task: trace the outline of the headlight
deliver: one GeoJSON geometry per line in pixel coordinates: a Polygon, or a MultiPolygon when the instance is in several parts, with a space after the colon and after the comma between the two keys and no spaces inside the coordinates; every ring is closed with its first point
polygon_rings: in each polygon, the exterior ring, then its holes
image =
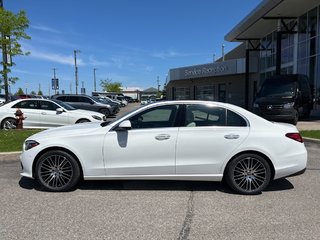
{"type": "Polygon", "coordinates": [[[40,143],[37,142],[33,140],[28,140],[26,142],[25,140],[25,145],[24,148],[26,152],[28,150],[39,145],[40,143]]]}
{"type": "Polygon", "coordinates": [[[103,120],[102,119],[102,118],[96,115],[92,115],[93,118],[99,121],[103,120]]]}
{"type": "Polygon", "coordinates": [[[284,109],[289,109],[293,107],[294,106],[294,102],[290,102],[292,103],[287,103],[283,105],[284,109]]]}

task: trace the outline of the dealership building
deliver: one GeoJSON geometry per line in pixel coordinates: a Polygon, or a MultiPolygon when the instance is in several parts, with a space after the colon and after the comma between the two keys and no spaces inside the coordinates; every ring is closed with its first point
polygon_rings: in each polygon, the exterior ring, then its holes
{"type": "Polygon", "coordinates": [[[320,110],[320,0],[264,0],[225,36],[225,41],[240,42],[240,45],[213,63],[182,67],[169,70],[168,79],[166,90],[168,99],[215,100],[234,104],[251,109],[255,95],[266,78],[278,74],[304,74],[308,76],[315,102],[314,109],[320,110]]]}

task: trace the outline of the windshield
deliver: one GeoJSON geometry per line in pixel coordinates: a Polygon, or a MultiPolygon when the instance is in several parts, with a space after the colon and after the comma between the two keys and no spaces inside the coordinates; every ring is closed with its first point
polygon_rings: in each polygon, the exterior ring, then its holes
{"type": "Polygon", "coordinates": [[[65,109],[70,111],[71,110],[75,110],[77,109],[72,106],[66,103],[59,100],[53,99],[51,100],[56,103],[65,109]]]}
{"type": "Polygon", "coordinates": [[[288,81],[275,81],[271,82],[269,81],[264,83],[262,87],[258,96],[263,97],[291,97],[295,95],[297,86],[296,82],[288,81]]]}

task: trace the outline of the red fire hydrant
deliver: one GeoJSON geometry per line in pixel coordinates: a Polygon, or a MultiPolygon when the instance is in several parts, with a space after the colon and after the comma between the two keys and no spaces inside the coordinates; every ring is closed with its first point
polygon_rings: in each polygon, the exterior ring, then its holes
{"type": "Polygon", "coordinates": [[[16,129],[23,129],[23,121],[25,118],[22,111],[18,108],[15,113],[16,119],[16,129]]]}

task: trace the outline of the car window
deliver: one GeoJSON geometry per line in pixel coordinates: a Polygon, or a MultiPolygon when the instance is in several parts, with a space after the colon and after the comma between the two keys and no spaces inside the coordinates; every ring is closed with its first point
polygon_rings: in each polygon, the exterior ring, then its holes
{"type": "Polygon", "coordinates": [[[227,126],[234,126],[241,127],[245,127],[247,126],[247,122],[244,118],[237,114],[232,111],[228,110],[227,111],[227,126]]]}
{"type": "Polygon", "coordinates": [[[67,97],[65,96],[59,96],[55,98],[61,101],[66,101],[67,99],[67,97]]]}
{"type": "Polygon", "coordinates": [[[39,105],[40,109],[45,110],[57,111],[56,110],[58,107],[59,109],[59,106],[52,102],[46,101],[39,101],[39,105]]]}
{"type": "Polygon", "coordinates": [[[189,127],[213,126],[228,126],[247,127],[247,121],[242,117],[234,112],[221,107],[217,107],[208,105],[203,105],[193,104],[191,105],[187,105],[186,108],[185,122],[184,126],[189,127]]]}
{"type": "Polygon", "coordinates": [[[25,100],[27,101],[22,101],[14,105],[12,108],[30,109],[37,109],[37,100],[25,100]]]}
{"type": "Polygon", "coordinates": [[[186,108],[185,126],[189,127],[192,126],[225,126],[226,124],[226,109],[220,107],[216,107],[207,105],[191,104],[193,105],[187,105],[186,108]]]}
{"type": "Polygon", "coordinates": [[[129,120],[131,121],[132,129],[151,128],[155,128],[172,127],[174,126],[178,110],[178,105],[169,105],[167,106],[160,106],[149,109],[130,118],[129,120]]]}
{"type": "Polygon", "coordinates": [[[79,102],[78,97],[76,96],[69,96],[68,98],[68,102],[79,102]]]}

